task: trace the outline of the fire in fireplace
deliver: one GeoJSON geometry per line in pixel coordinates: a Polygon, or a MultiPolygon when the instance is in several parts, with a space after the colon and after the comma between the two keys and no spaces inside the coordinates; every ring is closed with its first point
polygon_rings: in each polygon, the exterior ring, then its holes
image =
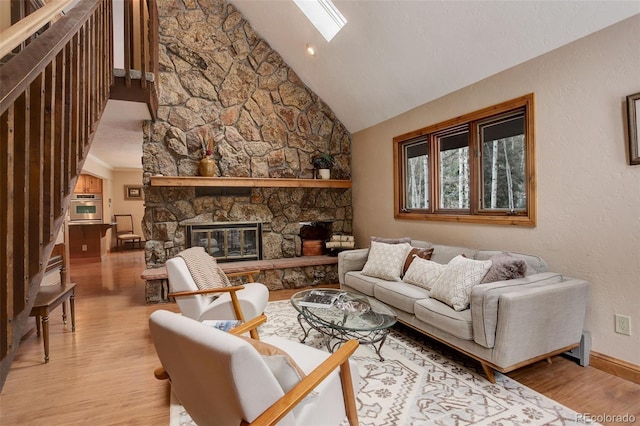
{"type": "Polygon", "coordinates": [[[186,226],[186,231],[187,247],[201,246],[213,257],[219,262],[225,262],[251,260],[258,260],[262,259],[262,224],[259,222],[215,222],[211,223],[200,223],[186,226]]]}

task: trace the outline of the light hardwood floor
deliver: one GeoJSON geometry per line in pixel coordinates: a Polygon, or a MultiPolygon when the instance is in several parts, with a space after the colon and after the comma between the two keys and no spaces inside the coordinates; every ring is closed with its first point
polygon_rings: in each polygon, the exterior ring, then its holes
{"type": "MultiPolygon", "coordinates": [[[[168,425],[169,383],[154,379],[153,371],[159,364],[148,332],[147,318],[156,309],[178,310],[175,304],[144,305],[144,283],[139,276],[145,267],[142,250],[110,254],[103,263],[80,264],[72,263],[70,270],[71,279],[78,284],[76,302],[76,332],[72,333],[69,325],[63,326],[60,308],[50,318],[50,362],[44,365],[42,342],[34,333],[27,336],[21,345],[0,396],[0,424],[4,426],[17,425],[168,425]]],[[[558,355],[552,364],[541,362],[509,374],[516,380],[577,411],[595,415],[631,413],[640,423],[640,386],[593,368],[582,368],[572,361],[558,355]]],[[[271,293],[271,300],[287,299],[295,290],[285,290],[271,293]]]]}

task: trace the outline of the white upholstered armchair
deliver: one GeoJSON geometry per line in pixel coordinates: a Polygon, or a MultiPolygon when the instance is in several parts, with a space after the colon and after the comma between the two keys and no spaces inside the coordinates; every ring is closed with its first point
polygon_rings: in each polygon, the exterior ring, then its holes
{"type": "Polygon", "coordinates": [[[297,342],[274,336],[258,341],[237,336],[267,320],[264,314],[245,323],[227,333],[172,312],[160,310],[153,313],[149,320],[150,332],[163,369],[156,371],[156,378],[169,378],[174,392],[188,413],[199,426],[266,425],[338,426],[347,417],[351,426],[357,426],[358,422],[355,401],[359,379],[357,364],[348,359],[359,346],[356,340],[348,341],[332,354],[297,342]],[[283,358],[287,353],[292,361],[286,366],[297,365],[303,372],[293,382],[283,376],[283,358]],[[270,351],[265,351],[257,345],[270,344],[270,351]]]}
{"type": "Polygon", "coordinates": [[[168,296],[175,298],[182,314],[197,321],[238,319],[242,321],[249,320],[262,314],[268,302],[269,292],[265,284],[250,282],[243,285],[201,290],[197,286],[183,258],[179,257],[174,257],[165,262],[171,291],[168,296]]]}

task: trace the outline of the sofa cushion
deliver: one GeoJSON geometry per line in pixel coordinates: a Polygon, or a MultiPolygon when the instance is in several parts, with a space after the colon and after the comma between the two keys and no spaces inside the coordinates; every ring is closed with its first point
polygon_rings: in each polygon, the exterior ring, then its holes
{"type": "Polygon", "coordinates": [[[505,293],[514,291],[514,287],[523,286],[531,288],[562,282],[562,275],[550,272],[540,273],[541,274],[530,275],[524,278],[477,285],[472,290],[471,299],[470,303],[473,323],[474,337],[475,342],[487,348],[493,348],[495,344],[496,330],[498,319],[498,304],[500,296],[505,293]]]}
{"type": "Polygon", "coordinates": [[[440,301],[431,298],[427,298],[416,301],[414,308],[415,316],[419,320],[464,340],[473,340],[473,333],[471,313],[469,309],[462,311],[456,311],[440,301]]]}
{"type": "Polygon", "coordinates": [[[431,290],[430,297],[445,303],[458,311],[468,308],[472,287],[480,283],[486,273],[491,266],[491,261],[478,261],[459,255],[449,262],[442,273],[435,282],[431,290]]]}
{"type": "Polygon", "coordinates": [[[412,247],[407,243],[393,244],[381,243],[372,241],[367,260],[362,271],[362,274],[392,281],[400,281],[406,256],[412,247]]]}
{"type": "Polygon", "coordinates": [[[508,280],[525,277],[527,268],[526,260],[511,255],[508,253],[504,252],[490,258],[492,264],[491,266],[481,281],[481,283],[490,283],[492,282],[508,280]]]}
{"type": "Polygon", "coordinates": [[[447,264],[454,258],[459,255],[464,255],[470,259],[475,259],[476,253],[477,255],[477,250],[469,248],[434,244],[431,246],[435,249],[430,260],[443,264],[447,264]]]}
{"type": "Polygon", "coordinates": [[[376,299],[394,308],[413,314],[414,306],[415,302],[428,297],[428,291],[420,287],[401,282],[380,281],[374,288],[374,295],[376,299]]]}
{"type": "Polygon", "coordinates": [[[377,283],[384,282],[384,280],[377,278],[364,275],[361,271],[350,271],[345,274],[344,279],[344,285],[360,293],[364,294],[368,296],[374,297],[374,289],[377,283]]]}
{"type": "Polygon", "coordinates": [[[430,259],[433,253],[434,249],[432,248],[424,248],[412,247],[407,256],[403,268],[403,276],[404,276],[415,258],[419,258],[423,259],[428,260],[430,259]]]}
{"type": "Polygon", "coordinates": [[[432,261],[419,258],[416,258],[411,264],[403,278],[403,282],[419,286],[427,290],[431,290],[433,283],[437,280],[447,266],[432,261]]]}

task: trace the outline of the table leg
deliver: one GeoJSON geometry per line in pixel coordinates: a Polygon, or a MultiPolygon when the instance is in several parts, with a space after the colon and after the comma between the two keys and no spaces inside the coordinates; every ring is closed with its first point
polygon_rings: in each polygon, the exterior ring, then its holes
{"type": "Polygon", "coordinates": [[[71,320],[72,328],[72,332],[75,332],[75,289],[71,294],[69,301],[70,307],[71,320]]]}
{"type": "Polygon", "coordinates": [[[44,356],[45,363],[49,363],[49,317],[47,312],[47,315],[42,316],[41,318],[42,326],[42,331],[44,348],[45,358],[44,356]]]}
{"type": "Polygon", "coordinates": [[[376,348],[375,344],[371,343],[374,348],[376,353],[379,357],[381,361],[384,361],[384,359],[380,353],[380,352],[388,334],[389,330],[387,329],[385,334],[384,334],[382,340],[381,338],[380,343],[378,347],[376,348]]]}
{"type": "Polygon", "coordinates": [[[63,301],[62,304],[62,314],[63,324],[66,325],[67,323],[67,314],[66,305],[66,301],[63,301]]]}
{"type": "Polygon", "coordinates": [[[311,330],[311,328],[308,329],[310,330],[306,330],[302,322],[303,318],[303,315],[299,313],[297,318],[300,325],[304,333],[304,335],[300,340],[301,343],[304,343],[308,335],[311,330]]]}
{"type": "Polygon", "coordinates": [[[35,316],[36,324],[36,328],[37,336],[40,336],[41,332],[41,324],[40,326],[41,317],[38,315],[35,316]]]}

